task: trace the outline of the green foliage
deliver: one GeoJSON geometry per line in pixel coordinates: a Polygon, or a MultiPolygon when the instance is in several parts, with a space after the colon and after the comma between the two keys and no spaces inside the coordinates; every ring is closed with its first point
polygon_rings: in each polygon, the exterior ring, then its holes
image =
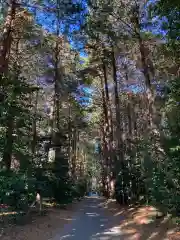
{"type": "Polygon", "coordinates": [[[71,199],[80,199],[85,196],[87,189],[87,181],[84,177],[84,179],[77,180],[74,184],[72,181],[71,186],[71,199]]]}
{"type": "Polygon", "coordinates": [[[13,208],[20,210],[20,209],[27,210],[29,205],[29,203],[31,203],[35,197],[35,180],[33,179],[28,178],[26,174],[24,173],[19,173],[19,174],[11,172],[7,173],[8,172],[1,172],[0,175],[0,186],[1,184],[0,193],[0,201],[1,203],[6,204],[13,208]]]}
{"type": "Polygon", "coordinates": [[[151,10],[152,15],[156,17],[159,16],[161,20],[162,24],[162,27],[165,32],[170,46],[174,56],[179,56],[179,46],[180,26],[180,4],[178,0],[159,0],[161,1],[156,1],[152,8],[150,8],[151,10]]]}
{"type": "MultiPolygon", "coordinates": [[[[3,171],[0,176],[0,201],[15,208],[27,210],[29,206],[35,199],[36,193],[39,192],[43,196],[55,198],[59,203],[71,202],[77,196],[82,196],[84,191],[83,181],[80,183],[72,179],[69,174],[70,168],[68,163],[70,159],[68,152],[72,144],[66,141],[66,135],[70,136],[72,127],[82,129],[87,127],[83,119],[86,114],[74,97],[77,92],[79,78],[76,72],[79,66],[79,59],[75,59],[75,53],[77,52],[72,49],[65,36],[60,36],[54,33],[47,33],[42,26],[38,25],[32,9],[32,12],[26,15],[31,15],[31,19],[25,19],[22,17],[13,27],[13,34],[11,44],[8,45],[8,58],[7,62],[8,73],[1,75],[0,94],[0,167],[3,171]],[[47,153],[51,147],[55,149],[55,157],[52,164],[48,158],[47,153]],[[60,87],[59,105],[54,100],[54,93],[60,87]],[[45,113],[45,104],[56,109],[56,115],[55,112],[45,113]],[[71,106],[71,112],[66,111],[69,106],[71,106]],[[54,78],[55,72],[58,72],[58,77],[54,78]],[[56,48],[56,43],[59,43],[59,49],[56,48]],[[59,118],[55,117],[59,111],[59,118]],[[52,120],[50,116],[50,113],[54,116],[52,120]],[[61,131],[57,126],[61,126],[61,131]]],[[[82,10],[81,4],[63,1],[49,1],[45,4],[38,0],[36,7],[43,7],[46,13],[52,15],[52,24],[56,23],[62,20],[65,27],[65,32],[74,19],[82,10]],[[48,7],[53,4],[52,8],[48,7]],[[56,17],[57,21],[53,22],[56,17]]],[[[4,32],[4,24],[1,24],[6,21],[7,13],[2,9],[0,9],[0,28],[4,32]]],[[[16,13],[21,13],[21,8],[16,5],[16,13]]],[[[59,28],[58,23],[56,27],[57,33],[59,28]]],[[[14,20],[19,20],[17,15],[14,20]]],[[[1,40],[0,45],[5,44],[1,40]]]]}
{"type": "Polygon", "coordinates": [[[167,148],[166,150],[167,154],[167,158],[163,164],[161,168],[157,169],[157,166],[155,169],[155,173],[157,173],[157,178],[154,179],[155,183],[157,187],[160,191],[161,197],[158,198],[158,200],[161,198],[164,207],[169,211],[176,215],[179,211],[180,193],[180,175],[179,171],[180,167],[180,150],[179,131],[180,127],[179,122],[180,117],[179,104],[179,89],[180,79],[176,77],[172,82],[170,86],[170,92],[169,97],[166,103],[165,107],[168,118],[169,136],[166,143],[167,148]]]}
{"type": "MultiPolygon", "coordinates": [[[[137,201],[143,196],[145,200],[163,208],[163,211],[170,212],[175,215],[179,211],[180,195],[180,143],[179,139],[180,125],[180,79],[176,79],[168,73],[172,60],[177,59],[179,42],[179,1],[161,0],[154,3],[153,14],[165,19],[162,26],[166,33],[167,45],[154,41],[162,36],[143,29],[147,25],[145,15],[142,11],[143,18],[136,19],[135,1],[101,1],[97,2],[89,1],[89,13],[86,15],[82,38],[88,43],[90,57],[84,58],[72,48],[66,39],[73,36],[68,35],[74,21],[81,20],[82,5],[71,2],[50,0],[41,6],[41,1],[37,3],[51,17],[43,19],[53,19],[52,25],[53,33],[49,33],[36,23],[36,16],[32,15],[32,21],[24,21],[18,30],[13,29],[12,43],[8,50],[8,74],[0,79],[0,160],[1,168],[7,168],[0,173],[0,201],[9,205],[14,208],[26,210],[38,192],[44,197],[53,197],[57,202],[64,204],[80,198],[86,193],[87,187],[93,178],[102,180],[103,171],[110,175],[116,175],[116,189],[115,196],[120,203],[133,203],[137,201]],[[136,98],[138,104],[133,102],[127,118],[125,113],[128,98],[125,89],[130,86],[133,79],[132,86],[145,84],[141,73],[142,61],[143,56],[151,71],[152,79],[157,78],[157,83],[161,80],[171,82],[168,86],[170,93],[163,98],[160,109],[165,115],[164,120],[167,130],[158,126],[158,130],[166,131],[165,138],[163,142],[164,154],[160,153],[160,145],[153,131],[144,132],[139,126],[144,127],[147,120],[140,109],[134,111],[133,107],[141,104],[140,98],[136,98]],[[117,120],[114,112],[115,105],[114,94],[116,99],[120,96],[120,107],[122,118],[122,128],[134,128],[134,134],[129,130],[129,135],[133,138],[129,145],[128,136],[122,145],[124,156],[123,164],[119,163],[116,148],[111,153],[114,157],[109,156],[104,146],[98,145],[95,152],[94,146],[91,142],[100,131],[106,142],[113,140],[117,146],[118,136],[111,136],[104,124],[111,125],[113,135],[116,135],[117,120]],[[118,72],[113,72],[119,80],[117,84],[122,91],[116,95],[113,91],[115,85],[112,81],[112,71],[115,67],[118,72]],[[78,88],[80,82],[93,87],[93,94],[78,88]],[[107,75],[109,97],[109,101],[103,94],[107,95],[107,88],[102,89],[104,75],[107,75]],[[51,163],[47,155],[50,148],[54,149],[54,158],[51,163]],[[59,34],[60,22],[62,22],[66,37],[59,34]],[[133,124],[131,112],[137,115],[136,130],[133,124]],[[112,64],[112,49],[119,61],[112,64]],[[48,113],[45,112],[45,103],[54,109],[48,113]],[[116,170],[112,170],[108,164],[104,166],[103,160],[110,162],[116,170]],[[104,119],[105,107],[107,110],[108,122],[104,119]],[[162,54],[162,63],[156,56],[162,54]],[[102,61],[104,62],[106,72],[103,72],[102,61]],[[140,23],[139,29],[136,23],[138,19],[140,23]],[[89,100],[89,104],[85,103],[85,98],[89,100]],[[16,43],[16,39],[20,39],[20,43],[16,43]],[[33,84],[38,79],[37,86],[33,84]],[[83,171],[79,165],[84,165],[83,171]],[[168,62],[164,67],[164,62],[168,62]]],[[[3,33],[6,10],[0,9],[0,29],[3,33]]],[[[111,148],[111,142],[107,147],[111,148]]],[[[178,65],[176,61],[173,65],[178,65]]]]}
{"type": "Polygon", "coordinates": [[[166,122],[167,120],[166,129],[168,125],[168,133],[164,142],[165,155],[161,155],[157,150],[158,146],[154,138],[145,138],[136,145],[139,155],[134,156],[129,153],[131,162],[126,161],[124,168],[119,171],[119,174],[116,180],[116,198],[121,204],[124,197],[126,203],[131,203],[138,200],[143,196],[144,200],[150,204],[154,205],[166,213],[170,213],[174,216],[179,216],[180,190],[180,152],[179,129],[180,131],[179,122],[180,113],[179,110],[179,85],[180,79],[176,77],[169,86],[170,90],[163,111],[165,111],[167,117],[166,122]],[[157,145],[156,150],[153,144],[157,145]]]}

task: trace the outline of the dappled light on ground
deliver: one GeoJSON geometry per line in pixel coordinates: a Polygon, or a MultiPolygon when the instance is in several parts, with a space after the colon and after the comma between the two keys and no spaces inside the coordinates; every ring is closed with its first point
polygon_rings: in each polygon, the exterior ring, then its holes
{"type": "MultiPolygon", "coordinates": [[[[58,232],[64,228],[64,226],[76,220],[73,216],[74,211],[74,205],[67,207],[67,210],[61,209],[59,209],[49,208],[46,215],[44,216],[33,216],[26,224],[13,226],[14,225],[11,225],[5,229],[5,233],[0,239],[3,240],[48,240],[52,238],[58,232]]],[[[76,208],[78,205],[77,203],[76,208]]]]}
{"type": "Polygon", "coordinates": [[[115,217],[117,216],[121,217],[122,221],[119,222],[119,226],[121,230],[121,238],[119,239],[132,240],[161,240],[170,239],[171,234],[175,232],[175,226],[172,225],[171,220],[167,217],[156,219],[157,209],[151,206],[137,207],[139,206],[129,208],[125,208],[121,209],[114,201],[107,201],[106,206],[115,217]],[[116,210],[112,210],[116,208],[117,207],[114,206],[118,206],[116,210]]]}
{"type": "Polygon", "coordinates": [[[52,240],[59,240],[63,239],[70,240],[85,240],[83,239],[92,240],[162,240],[169,239],[169,234],[174,231],[174,229],[170,222],[169,218],[163,218],[159,220],[155,218],[157,211],[156,209],[150,206],[140,207],[125,207],[123,208],[118,205],[115,201],[111,200],[106,201],[102,199],[92,198],[87,198],[80,208],[80,212],[76,218],[77,220],[72,223],[64,230],[64,233],[61,233],[52,240]],[[73,227],[76,230],[72,231],[73,227]]]}
{"type": "Polygon", "coordinates": [[[48,240],[171,240],[176,240],[180,239],[179,234],[174,235],[174,227],[168,217],[157,219],[155,218],[157,211],[155,208],[148,206],[141,207],[137,206],[133,207],[122,207],[114,201],[110,200],[106,201],[106,199],[90,197],[92,198],[87,198],[73,207],[67,210],[53,209],[49,211],[48,215],[32,221],[31,224],[22,227],[18,226],[11,228],[7,234],[1,239],[4,240],[48,240]]]}

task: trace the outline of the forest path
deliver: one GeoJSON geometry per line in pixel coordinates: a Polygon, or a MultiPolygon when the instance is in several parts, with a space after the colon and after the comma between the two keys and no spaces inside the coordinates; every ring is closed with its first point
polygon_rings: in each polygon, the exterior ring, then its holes
{"type": "Polygon", "coordinates": [[[173,234],[175,227],[172,223],[172,221],[166,217],[164,218],[156,219],[157,210],[150,206],[124,207],[119,206],[115,201],[111,200],[106,201],[105,199],[96,197],[90,197],[84,199],[78,206],[72,218],[72,221],[68,223],[64,227],[54,238],[51,238],[51,240],[168,240],[170,239],[175,240],[180,239],[180,237],[178,238],[177,234],[173,234]]]}
{"type": "Polygon", "coordinates": [[[35,216],[32,221],[26,224],[10,226],[5,229],[5,235],[0,237],[1,240],[170,240],[180,240],[180,233],[173,234],[175,227],[171,220],[166,217],[165,218],[157,219],[155,217],[157,210],[150,206],[145,206],[123,207],[118,204],[113,200],[105,200],[104,198],[92,197],[87,197],[80,202],[74,203],[69,205],[66,210],[60,209],[50,209],[46,216],[39,217],[35,216]]]}
{"type": "Polygon", "coordinates": [[[120,240],[121,232],[119,224],[122,220],[122,216],[115,216],[108,211],[105,207],[104,202],[105,204],[105,199],[98,197],[88,197],[83,200],[80,204],[78,208],[73,217],[72,222],[64,226],[64,230],[60,232],[57,236],[52,239],[55,240],[112,240],[120,240]]]}

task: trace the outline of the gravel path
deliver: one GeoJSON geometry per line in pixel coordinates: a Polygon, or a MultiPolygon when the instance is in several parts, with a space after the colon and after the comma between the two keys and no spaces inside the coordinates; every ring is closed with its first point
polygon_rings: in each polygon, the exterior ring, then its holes
{"type": "Polygon", "coordinates": [[[79,206],[73,217],[73,218],[72,222],[64,226],[64,230],[57,234],[55,238],[51,239],[52,240],[120,240],[120,228],[117,226],[121,224],[120,223],[122,217],[120,216],[116,217],[109,213],[103,206],[104,199],[92,197],[93,198],[86,198],[79,206]]]}

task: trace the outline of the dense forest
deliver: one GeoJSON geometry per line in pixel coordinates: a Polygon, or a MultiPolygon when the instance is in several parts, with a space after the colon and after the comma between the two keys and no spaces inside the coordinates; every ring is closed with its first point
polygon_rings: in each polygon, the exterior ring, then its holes
{"type": "Polygon", "coordinates": [[[0,0],[0,7],[0,151],[0,202],[17,209],[27,210],[38,194],[42,197],[54,198],[58,203],[66,203],[85,195],[90,188],[92,178],[98,179],[98,191],[108,198],[113,197],[121,204],[128,204],[143,201],[159,207],[166,213],[170,213],[177,216],[179,212],[180,196],[180,145],[179,138],[180,122],[180,109],[179,105],[180,93],[179,43],[180,29],[180,2],[175,0],[144,1],[138,0],[121,0],[81,1],[49,0],[45,1],[31,0],[0,0]]]}

